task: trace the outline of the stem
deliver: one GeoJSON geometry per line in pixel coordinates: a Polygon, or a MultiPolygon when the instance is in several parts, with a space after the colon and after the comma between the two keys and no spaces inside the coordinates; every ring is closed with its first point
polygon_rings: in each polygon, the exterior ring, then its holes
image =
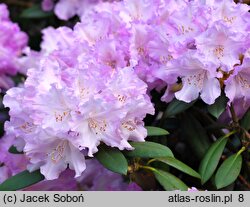
{"type": "Polygon", "coordinates": [[[148,165],[157,160],[158,159],[152,159],[148,161],[147,164],[148,165]]]}
{"type": "MultiPolygon", "coordinates": [[[[235,110],[233,105],[232,102],[230,106],[230,110],[232,117],[233,123],[233,127],[240,130],[242,135],[241,139],[242,149],[237,153],[240,154],[247,149],[248,149],[249,143],[250,142],[246,139],[248,134],[243,132],[246,130],[242,130],[241,126],[240,128],[239,120],[235,112],[235,110]]],[[[250,169],[248,165],[244,165],[243,167],[245,174],[249,180],[250,177],[250,169]]],[[[249,154],[247,153],[243,153],[242,156],[245,163],[249,160],[249,154]]]]}
{"type": "Polygon", "coordinates": [[[142,169],[146,169],[151,171],[154,172],[156,171],[156,169],[152,167],[139,165],[138,167],[142,169]]]}
{"type": "Polygon", "coordinates": [[[235,130],[233,131],[232,131],[227,134],[223,136],[223,138],[227,138],[236,133],[238,132],[235,130]]]}
{"type": "Polygon", "coordinates": [[[244,147],[240,148],[242,149],[236,154],[239,155],[247,149],[244,147]]]}
{"type": "MultiPolygon", "coordinates": [[[[246,130],[241,128],[239,122],[239,120],[235,112],[235,110],[233,104],[230,105],[230,110],[232,117],[233,123],[233,127],[234,127],[239,130],[240,130],[241,134],[241,139],[240,137],[241,143],[244,148],[241,149],[239,153],[243,152],[246,148],[248,151],[249,143],[250,145],[249,138],[249,134],[246,130]]],[[[248,181],[250,178],[250,168],[247,163],[248,163],[249,158],[249,154],[247,150],[246,152],[242,153],[242,155],[244,163],[246,163],[247,164],[243,165],[243,169],[244,175],[247,179],[248,181]]]]}
{"type": "Polygon", "coordinates": [[[242,183],[246,186],[247,186],[248,189],[250,189],[250,183],[248,183],[246,179],[241,175],[239,175],[239,178],[242,183]]]}
{"type": "Polygon", "coordinates": [[[231,103],[230,107],[230,111],[232,116],[232,119],[235,125],[235,126],[239,126],[239,120],[236,114],[233,104],[231,103]]]}

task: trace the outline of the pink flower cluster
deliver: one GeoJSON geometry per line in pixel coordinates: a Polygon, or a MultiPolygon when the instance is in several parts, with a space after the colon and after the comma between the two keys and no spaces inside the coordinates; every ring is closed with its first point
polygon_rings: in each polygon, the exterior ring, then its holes
{"type": "Polygon", "coordinates": [[[249,50],[250,22],[249,5],[236,4],[232,1],[220,0],[197,1],[189,1],[183,8],[173,12],[169,17],[167,23],[170,29],[167,32],[167,38],[170,44],[169,50],[173,58],[165,68],[166,77],[175,75],[181,78],[182,82],[181,89],[176,91],[172,90],[169,84],[166,94],[162,99],[168,101],[174,94],[177,99],[187,102],[192,101],[200,96],[203,101],[208,104],[213,104],[216,98],[220,96],[221,90],[225,85],[225,93],[231,102],[237,99],[244,98],[244,101],[249,105],[250,101],[249,97],[250,83],[250,78],[249,58],[246,52],[249,50]]]}
{"type": "Polygon", "coordinates": [[[10,77],[11,76],[16,75],[16,73],[20,70],[20,66],[18,58],[19,58],[22,53],[22,51],[27,44],[28,39],[27,35],[23,32],[21,32],[19,26],[11,21],[9,18],[9,13],[6,5],[4,4],[0,4],[0,88],[4,89],[8,89],[14,85],[10,77]]]}
{"type": "Polygon", "coordinates": [[[82,15],[82,24],[87,25],[82,30],[82,34],[89,43],[101,42],[112,39],[116,46],[122,47],[119,52],[125,55],[141,79],[147,82],[150,88],[160,89],[167,87],[166,92],[162,99],[167,102],[171,101],[173,97],[186,102],[190,102],[196,99],[200,96],[203,101],[208,104],[213,104],[216,98],[220,96],[221,90],[225,88],[225,93],[231,102],[238,99],[244,98],[244,102],[249,105],[249,96],[250,82],[249,75],[250,21],[249,6],[244,4],[235,4],[233,0],[206,0],[208,1],[196,0],[191,1],[183,0],[140,0],[136,1],[128,0],[111,4],[103,3],[96,6],[92,16],[88,15],[82,15]]]}
{"type": "MultiPolygon", "coordinates": [[[[49,180],[58,178],[59,174],[68,167],[76,171],[75,177],[79,177],[86,168],[84,156],[85,151],[91,158],[98,150],[98,145],[102,142],[112,147],[117,147],[121,150],[126,149],[133,149],[127,140],[143,141],[147,134],[143,121],[147,113],[154,114],[154,109],[149,97],[146,93],[147,85],[137,77],[132,67],[127,66],[125,59],[119,64],[108,62],[103,63],[96,54],[95,46],[90,46],[87,42],[80,38],[81,27],[79,23],[73,31],[68,28],[60,28],[56,30],[48,29],[52,35],[57,34],[57,41],[52,52],[41,51],[40,62],[28,70],[24,87],[14,88],[8,90],[3,102],[5,106],[10,108],[10,122],[6,123],[5,128],[8,135],[16,137],[19,141],[18,145],[29,159],[32,169],[40,168],[42,173],[49,180]]],[[[100,50],[100,55],[115,52],[104,46],[100,50]]],[[[45,40],[43,47],[50,41],[45,34],[45,40]]],[[[109,61],[108,57],[103,56],[103,61],[109,61]]]]}
{"type": "MultiPolygon", "coordinates": [[[[231,102],[238,99],[244,98],[244,102],[249,105],[249,49],[250,45],[249,40],[250,21],[249,6],[245,4],[237,4],[232,0],[195,0],[191,1],[185,0],[140,0],[136,1],[130,0],[110,3],[106,2],[100,2],[94,6],[87,13],[81,13],[81,23],[76,28],[78,35],[89,44],[95,46],[96,54],[99,60],[105,60],[109,58],[111,62],[118,64],[124,64],[124,60],[128,61],[142,80],[146,81],[150,89],[156,88],[158,90],[166,88],[166,92],[162,99],[164,101],[169,102],[175,97],[180,100],[187,102],[191,102],[200,96],[203,101],[208,104],[213,104],[220,95],[223,88],[227,96],[231,102]],[[102,53],[98,52],[102,47],[102,53]],[[102,54],[109,50],[106,55],[102,54]]],[[[61,2],[70,2],[65,0],[61,2]]],[[[84,8],[80,6],[77,8],[84,8]]]]}

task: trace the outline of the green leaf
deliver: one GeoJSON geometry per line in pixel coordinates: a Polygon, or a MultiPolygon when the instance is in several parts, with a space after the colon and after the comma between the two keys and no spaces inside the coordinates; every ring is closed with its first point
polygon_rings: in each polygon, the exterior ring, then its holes
{"type": "Polygon", "coordinates": [[[231,135],[235,133],[234,131],[222,137],[212,144],[206,153],[200,164],[199,172],[201,176],[201,180],[202,184],[206,183],[210,178],[213,174],[216,169],[226,144],[228,140],[227,138],[231,135]]]}
{"type": "Polygon", "coordinates": [[[151,126],[147,126],[145,127],[147,130],[147,135],[150,136],[160,136],[167,135],[170,133],[164,129],[156,127],[151,126]]]}
{"type": "Polygon", "coordinates": [[[11,146],[8,151],[9,152],[13,154],[23,154],[23,152],[18,151],[15,146],[11,146]]]}
{"type": "Polygon", "coordinates": [[[188,103],[175,99],[171,102],[170,102],[166,110],[165,115],[167,117],[165,118],[174,116],[186,110],[192,106],[196,101],[197,100],[191,101],[193,102],[188,103]]]}
{"type": "Polygon", "coordinates": [[[21,13],[20,17],[22,18],[26,18],[35,19],[48,17],[53,15],[53,13],[51,12],[45,12],[41,9],[40,5],[35,5],[31,7],[27,9],[26,9],[21,13]]]}
{"type": "Polygon", "coordinates": [[[153,172],[155,176],[158,181],[163,187],[164,189],[168,191],[177,190],[181,190],[186,191],[188,189],[187,185],[178,178],[177,177],[173,175],[168,172],[163,171],[158,169],[155,169],[153,172]]]}
{"type": "Polygon", "coordinates": [[[40,172],[39,170],[35,171],[31,173],[30,172],[26,170],[10,178],[3,182],[0,186],[0,191],[14,191],[22,189],[32,185],[41,181],[45,178],[44,177],[40,172]]]}
{"type": "Polygon", "coordinates": [[[225,111],[227,104],[228,100],[226,96],[223,94],[216,99],[214,104],[208,106],[208,110],[210,114],[214,116],[215,118],[219,118],[220,115],[225,111]]]}
{"type": "Polygon", "coordinates": [[[150,161],[150,163],[154,161],[159,161],[171,166],[191,176],[195,177],[199,179],[201,178],[199,174],[200,173],[198,173],[194,170],[182,162],[178,160],[173,157],[165,157],[161,158],[156,158],[150,161]]]}
{"type": "Polygon", "coordinates": [[[127,174],[128,164],[126,159],[124,156],[118,149],[112,148],[105,146],[101,146],[99,149],[98,153],[96,155],[97,160],[106,168],[109,169],[109,170],[117,173],[126,175],[127,174]]]}
{"type": "Polygon", "coordinates": [[[245,114],[241,120],[240,119],[240,124],[243,128],[247,130],[247,131],[250,130],[250,108],[245,114]]]}
{"type": "Polygon", "coordinates": [[[217,189],[219,189],[227,186],[234,182],[237,178],[240,173],[242,165],[242,157],[239,153],[235,153],[237,154],[232,155],[224,161],[220,167],[219,168],[215,176],[215,182],[217,189]]]}
{"type": "Polygon", "coordinates": [[[136,149],[130,151],[126,151],[125,154],[126,155],[130,157],[135,157],[148,158],[165,157],[169,156],[170,157],[174,157],[174,156],[171,150],[167,147],[163,145],[157,143],[151,142],[131,142],[130,145],[136,149]]]}
{"type": "Polygon", "coordinates": [[[182,115],[180,132],[181,130],[182,134],[182,137],[188,142],[191,149],[194,152],[198,159],[202,159],[210,145],[211,145],[209,139],[208,135],[207,135],[206,131],[199,121],[190,113],[186,113],[182,115]]]}

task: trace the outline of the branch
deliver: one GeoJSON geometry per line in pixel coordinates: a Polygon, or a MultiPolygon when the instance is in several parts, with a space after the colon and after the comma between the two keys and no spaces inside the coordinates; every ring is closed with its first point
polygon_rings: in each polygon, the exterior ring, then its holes
{"type": "Polygon", "coordinates": [[[250,183],[248,183],[246,179],[241,175],[239,175],[239,178],[242,183],[249,189],[250,189],[250,183]]]}

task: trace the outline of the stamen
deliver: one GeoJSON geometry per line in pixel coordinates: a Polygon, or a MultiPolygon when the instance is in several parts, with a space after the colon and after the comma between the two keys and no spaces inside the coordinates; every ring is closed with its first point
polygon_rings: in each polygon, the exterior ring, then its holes
{"type": "Polygon", "coordinates": [[[68,111],[65,111],[61,113],[55,112],[54,113],[55,118],[56,122],[62,122],[63,120],[69,113],[68,111]]]}
{"type": "Polygon", "coordinates": [[[160,62],[163,64],[167,64],[171,59],[172,61],[173,57],[172,55],[165,56],[161,55],[160,58],[160,62]]]}
{"type": "Polygon", "coordinates": [[[247,79],[243,77],[239,74],[236,76],[236,78],[239,82],[242,88],[249,89],[250,89],[250,84],[247,79]]]}
{"type": "Polygon", "coordinates": [[[80,88],[79,94],[80,92],[80,98],[85,98],[85,96],[87,96],[90,92],[88,88],[80,88]]]}
{"type": "Polygon", "coordinates": [[[237,17],[236,16],[230,17],[224,16],[223,18],[224,22],[231,24],[232,24],[237,17]]]}
{"type": "Polygon", "coordinates": [[[129,131],[133,131],[137,128],[133,127],[137,124],[135,122],[131,121],[127,121],[122,123],[122,127],[128,130],[129,131]]]}
{"type": "Polygon", "coordinates": [[[116,68],[116,61],[114,60],[112,61],[110,61],[106,62],[107,65],[114,69],[116,68]]]}
{"type": "Polygon", "coordinates": [[[34,127],[35,127],[33,123],[27,122],[24,123],[24,124],[20,126],[20,129],[26,133],[31,133],[33,131],[34,127]]]}
{"type": "Polygon", "coordinates": [[[203,72],[193,75],[188,76],[184,79],[187,81],[188,85],[192,85],[198,87],[200,89],[202,89],[204,80],[205,72],[203,72]]]}
{"type": "Polygon", "coordinates": [[[91,118],[91,119],[88,120],[88,124],[91,129],[93,130],[96,135],[102,132],[105,132],[107,127],[107,123],[105,119],[100,121],[97,121],[91,118]]]}
{"type": "Polygon", "coordinates": [[[145,49],[141,47],[138,47],[137,50],[139,55],[143,55],[145,53],[145,49]]]}
{"type": "Polygon", "coordinates": [[[190,26],[186,27],[183,25],[179,26],[178,24],[178,28],[177,26],[179,32],[183,35],[186,34],[187,34],[194,31],[195,30],[191,27],[190,26]]]}
{"type": "Polygon", "coordinates": [[[66,141],[61,142],[55,149],[54,148],[52,152],[47,155],[50,156],[51,159],[54,164],[58,163],[64,156],[63,156],[65,151],[66,145],[66,141]]]}
{"type": "Polygon", "coordinates": [[[218,45],[214,50],[214,54],[216,55],[218,59],[221,59],[224,55],[224,47],[222,45],[218,45]]]}
{"type": "Polygon", "coordinates": [[[118,94],[117,99],[118,97],[118,99],[121,103],[125,103],[126,99],[126,96],[118,94]]]}

